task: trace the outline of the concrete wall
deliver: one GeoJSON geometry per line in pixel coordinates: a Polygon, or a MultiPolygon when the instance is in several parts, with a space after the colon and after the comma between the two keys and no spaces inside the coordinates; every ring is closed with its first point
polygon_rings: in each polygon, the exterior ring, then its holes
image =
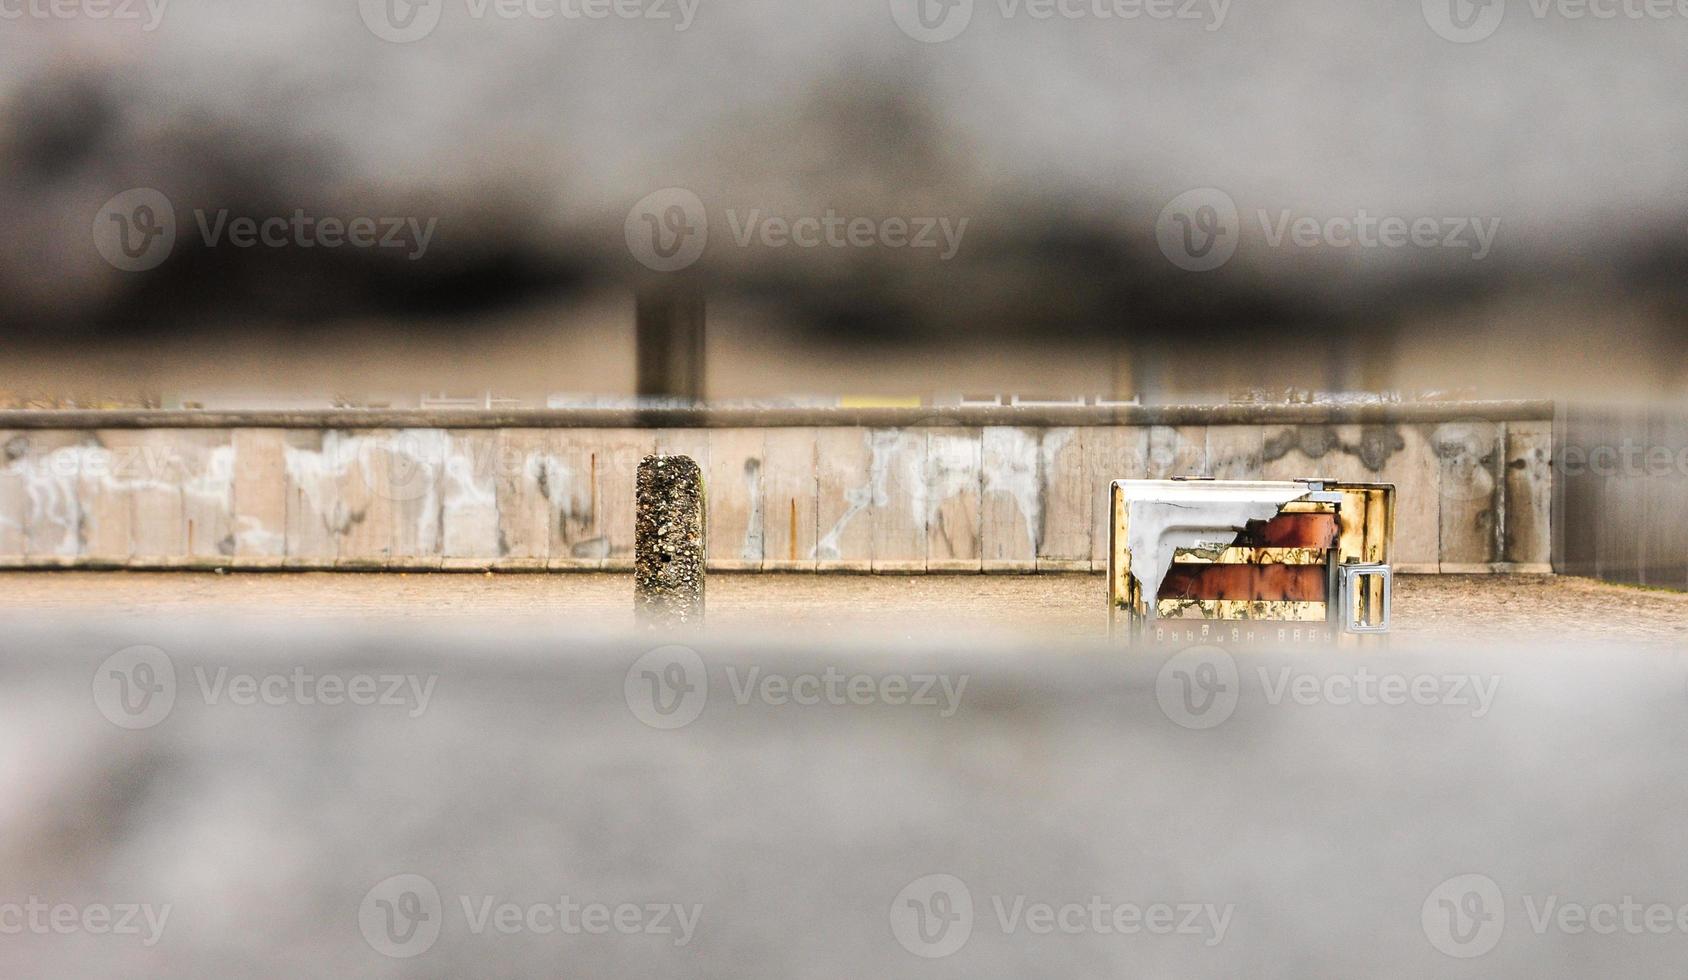
{"type": "Polygon", "coordinates": [[[1106,564],[1106,485],[1114,478],[1188,476],[1282,479],[1310,476],[1393,482],[1399,490],[1395,561],[1406,571],[1547,570],[1550,557],[1551,407],[1534,402],[1426,406],[1154,408],[839,412],[535,412],[510,415],[417,413],[219,416],[200,413],[0,413],[0,565],[101,567],[626,569],[631,567],[634,469],[647,452],[685,453],[699,460],[708,479],[710,567],[717,570],[958,571],[1095,571],[1106,564]]]}
{"type": "Polygon", "coordinates": [[[1561,413],[1555,453],[1555,489],[1558,494],[1554,540],[1554,561],[1557,571],[1632,584],[1688,590],[1688,412],[1679,406],[1624,411],[1572,405],[1561,413]]]}

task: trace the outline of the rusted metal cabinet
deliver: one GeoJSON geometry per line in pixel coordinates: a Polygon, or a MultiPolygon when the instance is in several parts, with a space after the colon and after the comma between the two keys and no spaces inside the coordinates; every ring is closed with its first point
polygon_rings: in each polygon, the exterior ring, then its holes
{"type": "Polygon", "coordinates": [[[1352,647],[1374,642],[1389,630],[1392,586],[1390,551],[1394,528],[1394,486],[1309,479],[1292,481],[1116,480],[1110,490],[1109,604],[1111,636],[1125,643],[1275,645],[1330,643],[1352,647]]]}

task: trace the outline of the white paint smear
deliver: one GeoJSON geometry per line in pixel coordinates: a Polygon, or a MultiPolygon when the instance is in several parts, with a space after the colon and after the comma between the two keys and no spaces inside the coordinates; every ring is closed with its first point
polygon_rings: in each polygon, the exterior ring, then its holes
{"type": "Polygon", "coordinates": [[[1270,520],[1285,504],[1304,497],[1311,491],[1302,483],[1271,481],[1239,481],[1205,482],[1146,480],[1117,480],[1127,509],[1128,545],[1131,555],[1131,570],[1151,608],[1178,548],[1208,548],[1226,546],[1254,520],[1270,520]]]}

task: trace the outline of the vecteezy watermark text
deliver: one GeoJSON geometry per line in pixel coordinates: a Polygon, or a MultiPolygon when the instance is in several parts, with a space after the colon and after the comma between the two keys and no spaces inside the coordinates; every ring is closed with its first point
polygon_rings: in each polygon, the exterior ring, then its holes
{"type": "Polygon", "coordinates": [[[758,208],[742,213],[728,208],[726,215],[735,242],[742,248],[757,244],[771,248],[795,247],[808,249],[820,247],[942,249],[938,256],[942,260],[952,259],[959,249],[968,224],[968,218],[930,217],[846,218],[829,209],[822,215],[791,218],[765,215],[758,208]]]}
{"type": "MultiPolygon", "coordinates": [[[[1056,20],[1073,21],[1122,22],[1155,21],[1197,24],[1209,32],[1220,30],[1225,24],[1232,0],[995,0],[994,5],[1004,23],[1024,19],[1040,22],[1056,20]]],[[[924,43],[941,43],[956,38],[968,28],[975,14],[976,0],[890,0],[892,19],[907,36],[924,43]]]]}
{"type": "MultiPolygon", "coordinates": [[[[297,207],[291,214],[263,216],[234,215],[227,209],[192,211],[193,224],[204,247],[326,249],[348,248],[398,250],[410,261],[423,259],[436,232],[438,219],[408,216],[318,215],[297,207]]],[[[178,238],[178,217],[173,203],[157,189],[136,188],[114,195],[97,211],[92,230],[96,249],[107,262],[122,271],[137,272],[156,268],[172,254],[178,238]]]]}
{"type": "MultiPolygon", "coordinates": [[[[1286,666],[1275,669],[1256,665],[1261,699],[1266,706],[1397,707],[1449,707],[1467,710],[1473,718],[1485,718],[1496,700],[1500,679],[1497,675],[1380,672],[1361,664],[1353,669],[1322,673],[1286,666]]],[[[1244,677],[1234,657],[1220,646],[1204,645],[1185,649],[1170,657],[1158,672],[1155,692],[1157,701],[1167,718],[1180,726],[1196,730],[1214,728],[1231,718],[1241,701],[1244,677]]]]}
{"type": "MultiPolygon", "coordinates": [[[[225,664],[212,668],[197,663],[192,669],[193,688],[207,707],[363,707],[401,710],[412,719],[425,712],[433,697],[438,675],[317,672],[298,665],[288,670],[257,673],[232,671],[225,664]]],[[[155,646],[137,645],[118,650],[99,665],[92,680],[93,699],[100,713],[120,728],[148,729],[167,719],[181,693],[176,665],[170,656],[155,646]]]]}
{"type": "MultiPolygon", "coordinates": [[[[1353,214],[1314,216],[1284,209],[1273,213],[1262,207],[1251,216],[1259,226],[1259,242],[1267,248],[1440,248],[1469,252],[1473,261],[1483,261],[1491,252],[1501,231],[1501,219],[1460,216],[1410,218],[1396,214],[1373,214],[1362,207],[1353,214]]],[[[1188,272],[1210,272],[1232,260],[1250,227],[1231,195],[1214,187],[1198,187],[1167,201],[1155,223],[1155,240],[1168,261],[1188,272]]]]}
{"type": "Polygon", "coordinates": [[[142,32],[151,32],[161,24],[170,0],[0,0],[0,20],[51,20],[140,21],[142,32]]]}
{"type": "MultiPolygon", "coordinates": [[[[774,215],[753,206],[747,209],[727,208],[723,213],[734,245],[741,248],[760,247],[771,249],[874,248],[932,252],[939,261],[949,261],[959,252],[969,224],[967,217],[937,216],[847,216],[830,207],[820,214],[774,215]]],[[[653,192],[632,205],[624,225],[625,241],[630,253],[644,266],[660,272],[675,272],[693,265],[702,257],[709,240],[710,216],[704,202],[689,189],[673,187],[653,192]]]]}
{"type": "MultiPolygon", "coordinates": [[[[1047,900],[1018,895],[991,894],[988,899],[996,927],[1004,936],[1023,932],[1035,935],[1171,936],[1192,938],[1205,947],[1215,947],[1225,940],[1235,905],[1200,902],[1121,902],[1094,894],[1079,900],[1047,900]]],[[[909,953],[928,959],[942,958],[961,950],[976,928],[975,900],[969,887],[958,877],[947,874],[928,874],[909,883],[893,898],[888,913],[892,934],[909,953]]]]}
{"type": "Polygon", "coordinates": [[[492,894],[459,894],[452,905],[444,902],[436,885],[424,875],[408,873],[385,878],[366,893],[358,908],[359,925],[367,942],[379,953],[394,958],[411,958],[427,952],[438,940],[448,911],[458,911],[469,934],[478,938],[524,935],[553,936],[663,936],[679,948],[690,944],[696,933],[704,910],[700,903],[582,901],[565,894],[552,901],[520,902],[492,894]]]}
{"type": "Polygon", "coordinates": [[[1589,475],[1618,478],[1644,478],[1664,476],[1679,477],[1688,476],[1688,448],[1643,443],[1630,439],[1625,439],[1616,445],[1605,444],[1589,445],[1567,442],[1554,462],[1555,469],[1568,476],[1589,475]]]}
{"type": "MultiPolygon", "coordinates": [[[[952,717],[958,709],[969,679],[968,674],[954,675],[932,672],[893,672],[881,674],[842,670],[830,665],[817,672],[787,673],[766,670],[762,666],[729,664],[721,668],[733,703],[741,707],[756,703],[772,707],[861,707],[877,705],[933,710],[942,718],[952,717]]],[[[624,697],[631,712],[641,721],[656,729],[684,728],[702,714],[711,688],[708,666],[695,649],[679,645],[668,645],[645,652],[631,666],[624,677],[624,697]]]]}
{"type": "Polygon", "coordinates": [[[416,260],[425,255],[437,225],[437,218],[393,217],[318,217],[307,214],[303,209],[295,209],[290,217],[273,216],[260,219],[247,216],[231,218],[226,208],[210,214],[200,209],[193,212],[206,247],[216,247],[224,241],[236,248],[268,247],[331,248],[341,247],[405,249],[407,259],[416,260]]]}
{"type": "Polygon", "coordinates": [[[205,704],[214,706],[224,702],[236,706],[378,706],[403,708],[409,717],[416,718],[426,711],[438,679],[436,675],[390,674],[315,674],[295,665],[290,672],[265,674],[231,673],[225,665],[210,673],[203,665],[196,665],[192,671],[205,704]]]}
{"type": "Polygon", "coordinates": [[[1586,20],[1601,21],[1625,20],[1636,21],[1688,20],[1688,0],[1527,0],[1523,3],[1508,3],[1504,0],[1422,0],[1422,10],[1426,22],[1434,33],[1447,40],[1463,44],[1479,42],[1493,35],[1502,25],[1509,7],[1526,10],[1529,16],[1539,21],[1555,18],[1573,22],[1586,20]]]}
{"type": "Polygon", "coordinates": [[[1257,214],[1265,241],[1272,248],[1280,247],[1287,241],[1294,246],[1308,248],[1323,245],[1335,248],[1443,248],[1468,250],[1474,262],[1487,258],[1500,231],[1500,218],[1454,217],[1437,218],[1423,217],[1377,216],[1361,208],[1352,216],[1342,215],[1326,218],[1294,215],[1289,209],[1280,210],[1274,217],[1262,208],[1257,214]]]}
{"type": "Polygon", "coordinates": [[[139,937],[140,945],[150,948],[158,943],[167,924],[172,906],[168,903],[158,906],[145,903],[102,903],[80,904],[47,901],[31,894],[24,902],[0,902],[0,935],[68,935],[77,934],[139,937]]]}
{"type": "Polygon", "coordinates": [[[578,902],[565,895],[554,902],[516,903],[491,895],[458,897],[470,933],[478,936],[489,932],[499,935],[535,934],[592,935],[655,935],[672,937],[673,946],[685,946],[692,940],[702,913],[702,904],[578,902]]]}
{"type": "MultiPolygon", "coordinates": [[[[1571,936],[1658,936],[1688,934],[1688,902],[1642,901],[1628,893],[1613,899],[1581,896],[1569,899],[1559,894],[1525,893],[1520,898],[1525,923],[1535,937],[1555,933],[1571,936]]],[[[1468,873],[1450,877],[1431,890],[1421,906],[1421,925],[1432,946],[1448,956],[1464,959],[1482,956],[1496,948],[1504,936],[1509,919],[1506,896],[1498,883],[1486,874],[1468,873]]]]}
{"type": "MultiPolygon", "coordinates": [[[[1467,252],[1473,262],[1488,258],[1502,229],[1499,217],[1463,216],[1406,216],[1374,213],[1362,207],[1353,213],[1317,216],[1297,213],[1289,209],[1256,209],[1251,220],[1259,226],[1258,242],[1269,248],[1448,249],[1467,252]]],[[[1182,192],[1163,208],[1155,225],[1156,241],[1165,257],[1180,268],[1196,272],[1211,271],[1228,263],[1244,241],[1252,222],[1245,220],[1235,200],[1225,191],[1209,187],[1182,192]]]]}
{"type": "MultiPolygon", "coordinates": [[[[614,19],[624,21],[648,21],[669,26],[676,32],[687,31],[694,22],[701,0],[463,0],[464,11],[471,20],[481,21],[491,17],[508,21],[514,20],[586,22],[614,19]]],[[[359,0],[359,13],[367,29],[378,38],[394,43],[408,43],[424,39],[438,27],[448,0],[359,0]]]]}

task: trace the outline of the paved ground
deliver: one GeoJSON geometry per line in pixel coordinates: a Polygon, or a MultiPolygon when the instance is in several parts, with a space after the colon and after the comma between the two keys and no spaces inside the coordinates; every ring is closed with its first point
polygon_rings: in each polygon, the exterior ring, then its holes
{"type": "Polygon", "coordinates": [[[1401,629],[1415,636],[1371,657],[1310,649],[1223,660],[1198,652],[1180,662],[1079,647],[1102,632],[1100,578],[719,576],[711,581],[714,624],[768,626],[773,638],[746,645],[724,631],[680,648],[639,636],[567,636],[557,626],[624,626],[630,604],[625,576],[34,574],[0,575],[0,906],[82,909],[67,931],[26,924],[0,942],[0,977],[553,975],[821,980],[858,976],[1535,977],[1676,975],[1688,957],[1688,930],[1624,931],[1623,921],[1682,920],[1684,677],[1688,598],[1574,580],[1410,578],[1400,584],[1401,629]],[[1539,911],[1549,905],[1620,923],[1606,936],[1539,911]],[[613,931],[581,929],[586,905],[615,915],[613,931]],[[840,640],[852,627],[893,625],[899,635],[840,640]],[[1003,642],[973,645],[955,638],[982,625],[1003,642]],[[1177,925],[1143,928],[1175,904],[1177,925]]]}
{"type": "MultiPolygon", "coordinates": [[[[617,574],[457,574],[78,572],[0,572],[0,613],[79,613],[226,615],[264,620],[336,617],[540,620],[553,624],[572,621],[587,629],[620,629],[631,625],[630,576],[617,574]]],[[[980,629],[1073,639],[1101,638],[1106,629],[1102,578],[1094,575],[1024,576],[719,575],[709,579],[710,624],[728,630],[892,632],[905,638],[958,629],[980,629]]],[[[1560,638],[1582,632],[1608,639],[1688,648],[1688,594],[1636,589],[1577,578],[1542,576],[1404,576],[1397,578],[1396,629],[1401,634],[1461,641],[1536,636],[1560,638]]]]}
{"type": "Polygon", "coordinates": [[[826,646],[814,630],[748,649],[707,636],[695,661],[638,637],[575,639],[428,619],[421,625],[337,622],[307,645],[276,629],[209,629],[182,620],[11,627],[0,637],[0,908],[10,904],[0,977],[598,977],[834,980],[838,977],[1679,977],[1688,947],[1680,922],[1687,729],[1682,659],[1589,642],[1574,654],[1533,642],[1524,656],[1472,642],[1422,658],[1402,644],[1373,658],[1308,651],[1236,659],[1236,683],[1154,657],[1065,652],[1070,643],[1030,641],[938,650],[891,641],[826,646]],[[26,903],[74,910],[66,926],[18,924],[26,903]]]}

